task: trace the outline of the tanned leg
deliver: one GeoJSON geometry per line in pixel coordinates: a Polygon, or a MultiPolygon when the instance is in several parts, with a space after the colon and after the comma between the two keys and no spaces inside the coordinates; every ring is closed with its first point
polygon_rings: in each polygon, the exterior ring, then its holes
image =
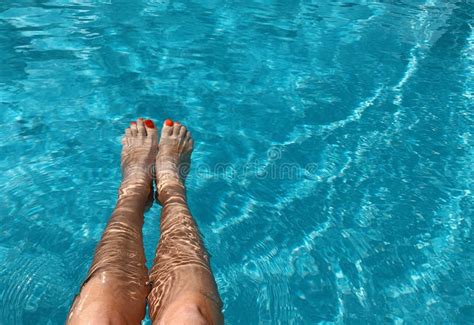
{"type": "Polygon", "coordinates": [[[71,324],[139,324],[145,315],[146,299],[149,292],[148,277],[143,246],[142,231],[145,209],[153,202],[153,181],[152,170],[158,147],[157,131],[151,120],[144,121],[140,119],[127,128],[122,141],[123,146],[121,162],[123,178],[119,191],[118,201],[97,248],[91,268],[79,294],[70,310],[67,322],[71,324]]]}
{"type": "Polygon", "coordinates": [[[161,235],[150,277],[153,289],[148,297],[150,316],[154,324],[220,324],[224,321],[221,312],[221,303],[213,276],[210,269],[208,256],[202,242],[195,222],[190,213],[186,200],[184,181],[189,165],[193,144],[190,134],[185,127],[177,123],[173,124],[168,119],[163,126],[156,163],[157,185],[158,199],[163,207],[161,217],[161,235]]]}

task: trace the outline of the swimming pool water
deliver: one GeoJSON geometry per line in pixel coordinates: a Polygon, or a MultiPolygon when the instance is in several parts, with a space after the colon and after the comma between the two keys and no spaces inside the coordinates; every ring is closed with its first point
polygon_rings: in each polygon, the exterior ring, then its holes
{"type": "MultiPolygon", "coordinates": [[[[0,5],[0,324],[59,324],[64,322],[70,304],[88,270],[97,241],[114,206],[119,180],[120,135],[131,119],[141,116],[161,121],[169,117],[188,125],[196,142],[188,188],[189,204],[205,239],[222,299],[227,324],[336,324],[383,323],[406,324],[474,323],[472,217],[474,213],[473,188],[474,9],[472,1],[244,1],[170,1],[164,0],[108,1],[1,1],[0,5]]],[[[156,206],[145,216],[144,237],[149,264],[157,242],[160,208],[156,206]]]]}

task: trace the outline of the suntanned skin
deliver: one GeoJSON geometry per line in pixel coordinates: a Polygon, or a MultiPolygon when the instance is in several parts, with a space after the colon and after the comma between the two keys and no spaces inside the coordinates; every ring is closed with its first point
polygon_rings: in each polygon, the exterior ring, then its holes
{"type": "Polygon", "coordinates": [[[156,182],[159,202],[163,205],[161,217],[161,235],[150,277],[152,289],[148,297],[150,316],[154,324],[222,324],[223,320],[221,312],[221,303],[209,265],[208,256],[201,240],[199,232],[187,206],[184,182],[190,163],[190,158],[193,147],[193,141],[188,130],[177,122],[171,127],[165,124],[162,129],[158,154],[156,161],[156,182]]]}
{"type": "Polygon", "coordinates": [[[79,295],[72,306],[67,320],[68,324],[139,324],[144,317],[147,298],[149,303],[150,316],[154,324],[221,324],[223,320],[221,312],[221,303],[209,265],[208,258],[195,223],[190,214],[186,201],[184,182],[193,146],[193,142],[186,128],[176,122],[173,126],[163,125],[160,143],[158,147],[157,131],[153,124],[141,119],[127,127],[123,140],[122,163],[123,179],[120,187],[118,202],[96,250],[93,263],[79,295]],[[153,266],[149,278],[146,267],[142,236],[143,216],[146,209],[152,202],[152,168],[155,164],[158,200],[163,206],[161,218],[161,236],[153,266]]]}

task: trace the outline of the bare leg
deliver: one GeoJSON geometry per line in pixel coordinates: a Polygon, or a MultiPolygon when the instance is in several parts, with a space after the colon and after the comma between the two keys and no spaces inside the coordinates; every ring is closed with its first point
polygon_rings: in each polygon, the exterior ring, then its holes
{"type": "Polygon", "coordinates": [[[154,324],[219,324],[223,322],[221,311],[221,303],[213,276],[210,269],[208,257],[202,242],[196,225],[187,206],[184,185],[184,180],[187,170],[193,145],[193,141],[185,127],[177,123],[172,126],[168,126],[166,121],[162,131],[156,165],[158,199],[163,207],[161,217],[161,235],[150,277],[152,284],[152,290],[148,298],[149,304],[150,316],[154,324]]]}
{"type": "Polygon", "coordinates": [[[152,203],[152,187],[153,177],[151,171],[158,147],[157,132],[152,122],[139,119],[136,123],[132,122],[123,139],[122,164],[123,179],[120,187],[117,205],[109,221],[97,248],[91,268],[79,295],[72,306],[68,319],[68,324],[139,324],[145,315],[146,299],[149,292],[147,269],[145,265],[145,259],[142,236],[143,217],[146,207],[152,203]]]}

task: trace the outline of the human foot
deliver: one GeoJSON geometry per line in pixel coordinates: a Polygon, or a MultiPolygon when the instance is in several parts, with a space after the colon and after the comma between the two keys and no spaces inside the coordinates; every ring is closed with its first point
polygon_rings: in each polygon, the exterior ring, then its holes
{"type": "Polygon", "coordinates": [[[180,196],[184,196],[184,181],[189,170],[191,153],[193,149],[193,140],[188,130],[178,122],[174,123],[170,120],[166,120],[163,125],[159,146],[159,151],[157,156],[155,165],[156,173],[157,195],[158,201],[162,204],[166,203],[169,199],[176,195],[180,196]]]}
{"type": "Polygon", "coordinates": [[[153,198],[153,166],[158,148],[157,130],[154,125],[153,121],[139,118],[136,122],[131,122],[130,127],[125,130],[125,134],[122,139],[123,148],[121,158],[121,165],[123,178],[121,187],[120,194],[133,192],[140,195],[145,195],[148,197],[147,206],[151,205],[153,198]]]}

